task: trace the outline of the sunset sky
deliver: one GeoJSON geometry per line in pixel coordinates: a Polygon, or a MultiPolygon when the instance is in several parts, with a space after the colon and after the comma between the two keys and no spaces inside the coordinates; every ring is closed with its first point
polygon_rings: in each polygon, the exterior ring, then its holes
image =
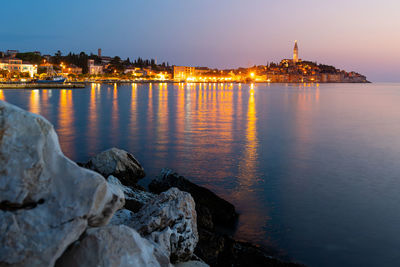
{"type": "Polygon", "coordinates": [[[227,68],[265,64],[269,62],[291,57],[294,41],[299,40],[300,58],[333,65],[339,68],[356,71],[366,75],[372,81],[400,82],[400,0],[341,0],[331,1],[309,0],[284,0],[280,1],[262,0],[117,0],[74,0],[66,1],[42,0],[38,1],[20,0],[18,1],[2,1],[2,14],[0,18],[0,51],[15,49],[22,51],[38,50],[44,53],[53,53],[59,50],[65,53],[71,51],[77,53],[81,51],[96,53],[97,48],[102,48],[104,55],[127,57],[157,58],[159,62],[167,60],[170,64],[227,68]]]}

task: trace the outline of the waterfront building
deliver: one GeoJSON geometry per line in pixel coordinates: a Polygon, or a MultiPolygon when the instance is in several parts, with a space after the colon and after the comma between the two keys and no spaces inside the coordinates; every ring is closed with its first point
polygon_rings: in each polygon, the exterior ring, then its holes
{"type": "Polygon", "coordinates": [[[36,74],[37,74],[37,65],[34,65],[28,62],[24,62],[20,59],[13,57],[6,57],[8,58],[4,58],[0,59],[0,69],[3,70],[9,71],[10,73],[14,72],[21,73],[28,72],[31,78],[32,77],[36,74]]]}
{"type": "Polygon", "coordinates": [[[92,75],[96,75],[103,74],[103,66],[99,65],[95,65],[95,63],[93,59],[89,59],[88,62],[88,66],[89,74],[92,75]]]}
{"type": "Polygon", "coordinates": [[[180,66],[174,66],[173,69],[173,79],[176,81],[184,81],[191,77],[195,75],[195,69],[194,67],[180,66]]]}
{"type": "Polygon", "coordinates": [[[126,68],[125,67],[124,73],[126,74],[131,73],[132,75],[138,70],[140,70],[140,68],[136,68],[136,67],[131,66],[126,68]]]}
{"type": "Polygon", "coordinates": [[[293,53],[293,62],[296,63],[299,61],[299,54],[297,41],[296,39],[293,53]]]}
{"type": "Polygon", "coordinates": [[[75,65],[71,64],[72,65],[69,65],[63,68],[63,73],[68,74],[75,74],[77,75],[82,74],[82,68],[79,67],[75,65]]]}
{"type": "Polygon", "coordinates": [[[206,74],[210,72],[210,69],[207,67],[195,67],[195,71],[194,69],[195,75],[202,75],[206,74]]]}

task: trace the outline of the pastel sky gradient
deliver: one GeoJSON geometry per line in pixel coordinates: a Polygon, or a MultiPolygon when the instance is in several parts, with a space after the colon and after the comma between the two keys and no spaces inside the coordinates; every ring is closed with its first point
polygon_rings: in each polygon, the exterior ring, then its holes
{"type": "Polygon", "coordinates": [[[132,59],[137,57],[152,58],[157,57],[158,61],[168,61],[170,64],[227,68],[274,62],[290,57],[295,39],[299,40],[300,58],[333,65],[343,69],[356,71],[367,75],[368,79],[374,81],[400,82],[400,0],[339,0],[333,1],[311,0],[134,0],[71,0],[67,1],[55,0],[10,0],[1,2],[2,8],[0,35],[0,51],[15,49],[22,51],[37,50],[52,54],[58,50],[65,52],[95,52],[101,47],[105,55],[118,55],[124,58],[128,57],[132,59]]]}

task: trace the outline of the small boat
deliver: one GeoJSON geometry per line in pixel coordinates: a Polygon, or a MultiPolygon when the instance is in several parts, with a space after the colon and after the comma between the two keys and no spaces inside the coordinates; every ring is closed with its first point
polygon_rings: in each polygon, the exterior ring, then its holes
{"type": "Polygon", "coordinates": [[[62,76],[50,76],[52,77],[47,77],[44,79],[42,79],[36,80],[36,83],[64,83],[66,79],[62,76]]]}

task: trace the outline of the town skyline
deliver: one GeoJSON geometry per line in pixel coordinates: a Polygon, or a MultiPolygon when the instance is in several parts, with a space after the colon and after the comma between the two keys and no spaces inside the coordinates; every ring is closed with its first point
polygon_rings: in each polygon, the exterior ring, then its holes
{"type": "MultiPolygon", "coordinates": [[[[400,56],[397,52],[397,48],[400,44],[400,38],[394,34],[400,26],[397,14],[400,4],[393,0],[386,0],[376,3],[371,0],[346,2],[341,0],[334,3],[322,3],[310,0],[303,1],[301,5],[292,2],[274,3],[267,1],[252,1],[244,5],[239,1],[220,1],[216,3],[209,1],[164,1],[140,2],[123,0],[117,5],[103,1],[91,1],[79,2],[79,10],[68,8],[61,3],[44,0],[41,5],[28,1],[8,2],[3,4],[4,10],[19,10],[16,16],[14,12],[5,12],[0,20],[5,27],[1,31],[0,50],[15,49],[22,51],[40,50],[44,53],[53,54],[58,50],[78,53],[82,51],[96,53],[96,48],[101,47],[105,55],[118,55],[122,58],[153,58],[157,57],[158,61],[173,62],[177,65],[205,66],[222,69],[259,65],[289,57],[288,49],[295,39],[299,40],[303,58],[336,66],[341,69],[354,70],[364,74],[373,81],[400,81],[400,56]],[[28,27],[26,21],[30,22],[28,27]]],[[[79,1],[72,0],[71,6],[77,5],[79,1]]]]}
{"type": "Polygon", "coordinates": [[[279,62],[271,62],[264,65],[256,65],[246,68],[227,69],[223,70],[200,66],[181,66],[164,62],[158,63],[156,59],[146,59],[138,58],[132,61],[128,58],[122,59],[118,56],[111,57],[103,55],[101,47],[97,50],[97,55],[92,53],[89,55],[83,52],[77,54],[69,53],[64,56],[60,50],[53,55],[43,54],[39,51],[34,51],[22,53],[17,50],[0,51],[0,77],[6,81],[27,79],[32,82],[50,78],[57,74],[60,81],[77,82],[154,82],[242,82],[246,83],[253,82],[282,83],[368,83],[367,77],[357,72],[339,69],[334,66],[302,59],[299,52],[298,41],[296,40],[293,48],[292,57],[283,59],[279,62]]]}

